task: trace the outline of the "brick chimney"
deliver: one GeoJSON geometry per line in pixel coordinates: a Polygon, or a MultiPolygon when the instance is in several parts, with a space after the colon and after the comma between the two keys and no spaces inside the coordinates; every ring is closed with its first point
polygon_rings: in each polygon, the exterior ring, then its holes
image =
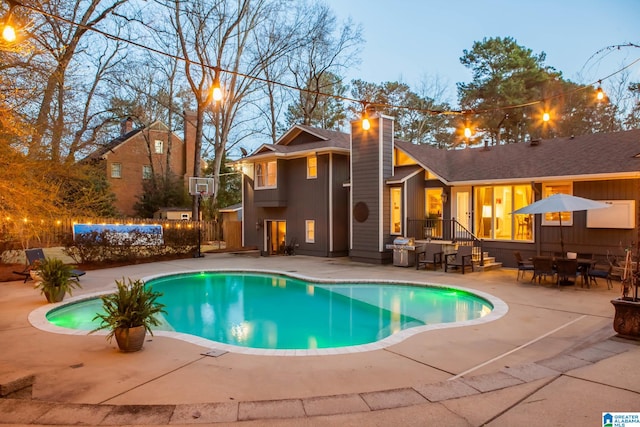
{"type": "Polygon", "coordinates": [[[185,154],[185,181],[188,182],[188,178],[194,175],[195,145],[197,119],[197,115],[196,111],[184,110],[184,132],[185,154]]]}
{"type": "Polygon", "coordinates": [[[133,119],[130,117],[126,117],[128,118],[123,119],[120,124],[121,126],[121,134],[119,135],[123,136],[127,134],[133,130],[133,119]]]}

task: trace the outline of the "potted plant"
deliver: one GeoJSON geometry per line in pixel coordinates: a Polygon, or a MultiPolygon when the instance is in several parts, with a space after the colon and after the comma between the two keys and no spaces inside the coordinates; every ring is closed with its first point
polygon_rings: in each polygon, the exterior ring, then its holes
{"type": "Polygon", "coordinates": [[[34,276],[37,280],[36,288],[39,288],[42,294],[46,296],[48,302],[61,302],[66,294],[72,295],[72,289],[76,287],[81,287],[78,281],[72,279],[72,274],[73,266],[65,264],[62,260],[55,258],[45,258],[37,262],[34,276]]]}
{"type": "Polygon", "coordinates": [[[622,278],[622,296],[611,301],[615,309],[613,328],[620,335],[624,337],[640,340],[640,302],[638,281],[640,280],[640,274],[638,270],[638,264],[636,261],[636,271],[632,271],[631,252],[628,250],[622,278]]]}
{"type": "Polygon", "coordinates": [[[157,317],[161,313],[165,313],[163,304],[158,303],[157,300],[163,293],[153,291],[151,287],[147,287],[143,281],[139,279],[134,281],[129,278],[126,284],[124,278],[120,281],[116,280],[117,289],[115,293],[101,296],[104,313],[97,314],[94,320],[100,319],[101,324],[92,332],[103,329],[110,329],[110,334],[106,337],[110,340],[115,336],[119,349],[124,352],[135,352],[142,348],[147,330],[153,336],[151,326],[158,326],[160,322],[157,317]]]}

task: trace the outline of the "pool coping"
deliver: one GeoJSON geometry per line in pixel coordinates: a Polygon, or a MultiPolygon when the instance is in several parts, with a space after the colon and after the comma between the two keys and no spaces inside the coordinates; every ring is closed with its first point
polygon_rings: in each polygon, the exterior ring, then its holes
{"type": "MultiPolygon", "coordinates": [[[[241,354],[259,356],[317,356],[347,354],[381,350],[399,343],[411,337],[428,331],[483,324],[497,320],[508,313],[508,306],[503,300],[485,292],[469,288],[454,285],[438,283],[426,283],[404,280],[340,279],[322,279],[296,273],[265,269],[229,268],[220,269],[203,269],[179,271],[146,276],[141,279],[145,282],[155,279],[177,275],[199,274],[209,272],[258,273],[270,274],[289,277],[321,284],[334,284],[343,283],[392,284],[449,289],[466,292],[484,299],[494,306],[490,313],[480,318],[457,322],[433,324],[413,327],[405,329],[372,343],[350,346],[318,349],[294,350],[261,349],[237,346],[178,332],[156,330],[152,332],[154,336],[168,337],[207,348],[205,355],[210,354],[220,355],[227,352],[241,354]]],[[[38,329],[52,333],[71,335],[108,335],[109,331],[103,330],[93,331],[79,330],[64,328],[54,325],[47,320],[46,315],[51,311],[63,306],[99,297],[111,293],[112,289],[69,298],[61,302],[40,307],[30,312],[27,318],[31,325],[38,329]]]]}

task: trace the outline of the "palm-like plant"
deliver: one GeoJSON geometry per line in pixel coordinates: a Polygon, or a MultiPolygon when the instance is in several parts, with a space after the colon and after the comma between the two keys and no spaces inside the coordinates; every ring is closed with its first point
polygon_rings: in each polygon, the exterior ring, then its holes
{"type": "Polygon", "coordinates": [[[134,281],[129,278],[126,284],[124,278],[120,281],[116,280],[117,292],[102,296],[103,308],[106,313],[100,313],[95,316],[94,320],[100,319],[101,323],[94,331],[105,329],[110,329],[109,340],[114,336],[116,329],[126,329],[142,326],[153,336],[151,326],[159,326],[160,322],[157,317],[160,313],[166,313],[163,304],[157,302],[157,299],[162,296],[162,293],[153,291],[151,287],[146,287],[144,282],[139,279],[134,281]]]}
{"type": "Polygon", "coordinates": [[[56,258],[44,258],[37,263],[36,271],[39,282],[36,286],[47,298],[51,302],[61,301],[66,293],[71,294],[73,288],[81,287],[80,284],[72,279],[72,271],[73,267],[56,258]]]}

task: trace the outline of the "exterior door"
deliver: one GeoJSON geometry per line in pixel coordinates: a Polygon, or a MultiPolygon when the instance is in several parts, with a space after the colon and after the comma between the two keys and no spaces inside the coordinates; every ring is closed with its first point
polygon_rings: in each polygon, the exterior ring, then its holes
{"type": "Polygon", "coordinates": [[[286,221],[277,221],[267,220],[265,225],[266,229],[266,252],[270,255],[284,254],[284,250],[286,245],[286,221]]]}
{"type": "MultiPolygon", "coordinates": [[[[471,196],[470,198],[471,190],[470,186],[452,190],[455,194],[454,199],[455,206],[453,208],[453,212],[455,212],[455,219],[466,229],[472,232],[471,222],[472,213],[471,196]]],[[[455,237],[461,237],[460,235],[455,237]]]]}

